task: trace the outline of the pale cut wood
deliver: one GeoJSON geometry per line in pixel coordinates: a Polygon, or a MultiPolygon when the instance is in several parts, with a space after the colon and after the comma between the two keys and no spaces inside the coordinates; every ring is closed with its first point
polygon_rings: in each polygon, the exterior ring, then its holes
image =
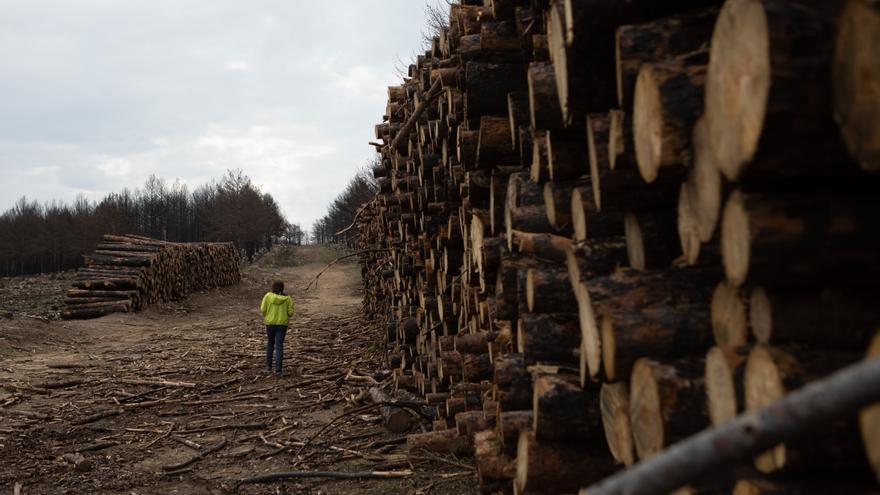
{"type": "Polygon", "coordinates": [[[721,9],[712,38],[705,93],[707,128],[716,155],[715,163],[729,180],[738,180],[747,170],[751,176],[838,175],[856,168],[848,163],[842,141],[834,130],[830,100],[830,77],[816,77],[830,70],[834,11],[839,2],[816,2],[809,0],[728,0],[721,9]]]}
{"type": "Polygon", "coordinates": [[[683,58],[672,61],[645,63],[640,68],[636,84],[633,112],[633,130],[636,160],[642,177],[648,183],[655,181],[662,167],[690,164],[691,158],[691,136],[694,123],[703,111],[703,87],[705,83],[706,66],[702,60],[690,61],[683,58]]]}
{"type": "Polygon", "coordinates": [[[644,460],[656,455],[667,446],[685,438],[705,428],[709,423],[704,406],[704,364],[702,359],[686,360],[666,363],[644,358],[635,362],[630,383],[630,400],[631,422],[635,448],[639,459],[644,460]]]}
{"type": "Polygon", "coordinates": [[[880,4],[875,0],[848,0],[838,20],[832,74],[834,114],[849,152],[859,163],[862,169],[871,172],[880,171],[880,114],[880,4]]]}
{"type": "Polygon", "coordinates": [[[724,280],[716,286],[712,296],[710,307],[712,329],[716,345],[723,347],[737,347],[745,344],[748,336],[748,319],[744,293],[724,280]]]}
{"type": "MultiPolygon", "coordinates": [[[[786,349],[757,344],[749,354],[744,375],[745,407],[750,411],[762,408],[778,400],[788,393],[856,361],[856,356],[849,353],[813,352],[801,349],[786,349]]],[[[778,445],[755,458],[755,468],[764,473],[771,473],[785,469],[791,472],[815,469],[825,465],[834,466],[833,460],[842,456],[848,470],[858,470],[860,463],[855,461],[847,454],[859,450],[859,440],[855,431],[850,431],[852,425],[848,423],[840,425],[827,425],[818,437],[829,443],[826,448],[818,451],[808,442],[778,445]]],[[[838,461],[837,468],[842,466],[838,461]]]]}
{"type": "Polygon", "coordinates": [[[600,406],[604,433],[609,450],[617,462],[630,466],[635,462],[635,456],[630,423],[629,388],[626,382],[618,382],[616,383],[603,383],[600,393],[600,406]]]}
{"type": "Polygon", "coordinates": [[[707,405],[710,419],[713,426],[717,426],[733,419],[743,410],[744,404],[743,374],[748,353],[748,347],[720,347],[716,346],[709,350],[706,357],[705,377],[707,405]]]}

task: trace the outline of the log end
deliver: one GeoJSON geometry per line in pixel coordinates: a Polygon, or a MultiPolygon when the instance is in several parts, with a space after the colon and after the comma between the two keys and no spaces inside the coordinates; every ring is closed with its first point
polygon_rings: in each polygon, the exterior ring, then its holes
{"type": "Polygon", "coordinates": [[[724,209],[721,228],[721,250],[723,266],[728,280],[733,286],[741,286],[748,274],[750,262],[750,245],[752,237],[750,230],[749,217],[745,207],[743,194],[739,191],[734,191],[728,200],[724,209]]]}
{"type": "Polygon", "coordinates": [[[698,262],[701,249],[701,241],[697,218],[692,207],[693,203],[690,192],[692,190],[687,181],[681,185],[679,195],[677,213],[677,226],[679,237],[680,245],[686,261],[688,265],[693,266],[698,262]]]}
{"type": "Polygon", "coordinates": [[[629,414],[629,389],[626,383],[603,383],[600,393],[600,407],[604,432],[607,444],[612,455],[617,462],[622,463],[626,466],[631,466],[635,461],[634,451],[629,414]]]}
{"type": "Polygon", "coordinates": [[[665,444],[664,430],[658,385],[653,373],[651,361],[643,358],[636,361],[633,368],[630,385],[630,420],[635,449],[639,459],[646,459],[661,451],[665,444]]]}
{"type": "Polygon", "coordinates": [[[734,347],[745,345],[747,338],[747,320],[745,304],[738,289],[722,281],[716,288],[713,293],[710,305],[711,321],[713,334],[717,345],[725,347],[729,346],[734,347]]]}
{"type": "Polygon", "coordinates": [[[749,324],[758,343],[770,344],[772,333],[772,305],[767,290],[762,287],[757,287],[752,291],[749,301],[749,324]]]}
{"type": "MultiPolygon", "coordinates": [[[[758,345],[750,352],[746,365],[744,378],[745,400],[746,409],[751,411],[765,407],[784,396],[786,392],[781,376],[773,355],[765,345],[758,345]]],[[[786,451],[784,445],[779,445],[755,458],[755,465],[758,470],[764,473],[770,473],[784,468],[786,460],[786,451]]]]}
{"type": "Polygon", "coordinates": [[[716,22],[711,41],[710,60],[705,88],[705,114],[710,139],[716,152],[716,164],[728,179],[736,180],[741,170],[752,158],[757,148],[762,131],[771,82],[771,76],[768,23],[762,2],[758,0],[732,0],[725,2],[716,22]]]}
{"type": "Polygon", "coordinates": [[[722,424],[737,416],[737,399],[733,373],[723,348],[713,347],[706,356],[705,377],[707,402],[711,423],[715,426],[722,424]]]}
{"type": "Polygon", "coordinates": [[[624,228],[629,266],[635,270],[644,271],[646,268],[646,258],[644,241],[639,221],[634,213],[630,212],[624,216],[624,228]]]}
{"type": "Polygon", "coordinates": [[[571,207],[571,218],[573,230],[573,239],[578,242],[585,241],[587,238],[586,216],[584,198],[579,188],[574,188],[572,192],[571,207]]]}
{"type": "Polygon", "coordinates": [[[656,180],[661,162],[662,157],[663,129],[663,111],[659,88],[653,76],[653,69],[650,63],[641,64],[636,81],[632,124],[636,159],[641,176],[646,182],[650,183],[656,180]]]}
{"type": "Polygon", "coordinates": [[[849,0],[840,15],[833,59],[833,99],[834,113],[844,141],[850,153],[859,163],[862,169],[871,172],[880,172],[880,125],[876,125],[880,118],[880,9],[877,4],[862,0],[849,0]]]}
{"type": "MultiPolygon", "coordinates": [[[[581,332],[580,358],[582,363],[587,366],[581,366],[583,376],[585,371],[589,377],[596,377],[600,371],[601,361],[601,344],[599,331],[586,285],[579,282],[574,285],[574,289],[578,307],[578,315],[581,332]]],[[[586,375],[582,377],[582,383],[586,383],[586,375]]]]}

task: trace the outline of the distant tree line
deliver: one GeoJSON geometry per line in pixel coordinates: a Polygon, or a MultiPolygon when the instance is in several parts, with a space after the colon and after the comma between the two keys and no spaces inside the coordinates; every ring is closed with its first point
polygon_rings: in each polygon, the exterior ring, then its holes
{"type": "Polygon", "coordinates": [[[326,215],[314,223],[312,229],[312,242],[320,244],[332,242],[336,243],[353,244],[357,233],[354,229],[341,235],[335,235],[352,224],[359,207],[373,198],[379,188],[372,174],[372,167],[378,164],[378,156],[366,166],[360,169],[349,182],[346,187],[330,204],[326,215]]]}
{"type": "Polygon", "coordinates": [[[301,243],[302,235],[295,237],[299,227],[287,224],[274,198],[257,187],[240,171],[229,171],[222,179],[201,186],[191,192],[179,181],[170,184],[155,175],[149,177],[142,188],[109,194],[98,202],[92,202],[80,196],[71,205],[54,201],[42,205],[23,197],[10,209],[0,216],[0,276],[20,275],[65,270],[82,265],[82,255],[94,250],[102,235],[131,233],[176,242],[231,241],[248,256],[290,235],[301,243]]]}

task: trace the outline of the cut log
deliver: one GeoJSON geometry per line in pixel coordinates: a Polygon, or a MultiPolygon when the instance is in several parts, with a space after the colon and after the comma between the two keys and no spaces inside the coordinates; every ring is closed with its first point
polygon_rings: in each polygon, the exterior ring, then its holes
{"type": "Polygon", "coordinates": [[[559,442],[538,441],[531,432],[525,431],[520,434],[517,447],[515,489],[520,493],[562,493],[573,492],[585,483],[595,482],[614,471],[614,467],[606,455],[601,449],[559,442]]]}
{"type": "Polygon", "coordinates": [[[583,241],[595,239],[599,240],[611,237],[624,235],[623,212],[618,211],[600,212],[596,204],[592,188],[573,188],[571,202],[571,217],[574,234],[573,239],[577,241],[583,241]]]}
{"type": "Polygon", "coordinates": [[[406,445],[408,450],[412,452],[416,452],[420,450],[458,455],[465,455],[473,451],[466,436],[459,436],[457,428],[449,428],[451,429],[424,433],[408,435],[406,439],[406,445]]]}
{"type": "Polygon", "coordinates": [[[849,0],[839,17],[832,69],[833,98],[834,114],[844,141],[850,153],[858,162],[863,170],[874,172],[880,171],[880,125],[876,125],[880,118],[880,47],[880,5],[874,0],[849,0]]]}
{"type": "Polygon", "coordinates": [[[533,423],[533,413],[531,409],[526,410],[512,411],[503,411],[499,413],[498,426],[499,431],[502,437],[502,441],[506,448],[515,455],[517,442],[520,433],[524,431],[529,431],[533,423]]]}
{"type": "Polygon", "coordinates": [[[828,288],[777,289],[758,287],[751,291],[749,306],[749,321],[752,334],[759,343],[772,344],[800,343],[830,349],[844,349],[860,351],[866,348],[880,324],[880,309],[877,304],[877,293],[865,290],[851,290],[827,287],[828,288]]]}
{"type": "Polygon", "coordinates": [[[837,420],[851,417],[854,411],[880,399],[880,388],[864,387],[864,383],[876,383],[880,378],[880,361],[872,360],[852,365],[802,389],[793,392],[768,407],[745,414],[726,424],[702,432],[671,447],[666,451],[627,470],[581,490],[579,495],[621,495],[635,493],[643,495],[663,495],[693,481],[725,471],[748,456],[756,454],[778,443],[804,437],[814,438],[816,432],[837,420]]]}
{"type": "Polygon", "coordinates": [[[752,284],[799,285],[808,280],[821,283],[845,280],[848,285],[874,284],[880,269],[875,247],[880,246],[880,208],[872,196],[851,194],[847,195],[785,194],[747,194],[737,190],[730,196],[724,209],[721,233],[721,252],[727,280],[737,287],[748,279],[752,284]]]}
{"type": "Polygon", "coordinates": [[[705,115],[709,137],[716,155],[715,163],[729,180],[738,180],[747,170],[749,176],[828,176],[854,172],[858,168],[849,160],[832,118],[830,78],[815,76],[830,71],[833,36],[833,11],[839,2],[814,2],[810,0],[731,0],[724,3],[712,36],[710,59],[706,83],[705,115]]]}
{"type": "Polygon", "coordinates": [[[66,320],[75,319],[83,319],[96,318],[114,313],[128,312],[131,304],[111,304],[109,305],[105,305],[80,309],[73,308],[63,310],[61,313],[61,318],[66,320]]]}
{"type": "Polygon", "coordinates": [[[494,359],[494,398],[499,404],[502,411],[522,410],[531,407],[532,397],[532,389],[531,376],[527,372],[522,354],[507,354],[494,359]]]}
{"type": "Polygon", "coordinates": [[[646,63],[642,65],[637,78],[633,111],[633,131],[636,158],[641,175],[648,184],[656,180],[661,167],[689,164],[690,160],[692,128],[703,111],[703,89],[705,82],[706,66],[704,62],[679,59],[674,61],[646,63]]]}
{"type": "Polygon", "coordinates": [[[525,72],[520,64],[503,64],[476,62],[467,62],[465,66],[464,111],[465,120],[474,125],[470,129],[476,129],[482,116],[507,116],[508,112],[507,94],[511,92],[527,90],[525,72]]]}
{"type": "Polygon", "coordinates": [[[723,347],[738,347],[746,344],[748,334],[748,321],[746,304],[744,294],[737,288],[725,281],[718,284],[712,294],[710,309],[712,330],[717,345],[723,347]]]}
{"type": "Polygon", "coordinates": [[[480,432],[490,430],[494,428],[496,419],[495,416],[487,416],[481,411],[467,411],[456,414],[454,418],[456,427],[460,436],[465,436],[473,445],[475,435],[480,432]]]}
{"type": "Polygon", "coordinates": [[[514,460],[504,452],[503,445],[498,434],[493,431],[484,431],[476,434],[474,438],[474,456],[481,487],[481,492],[488,493],[498,490],[501,483],[511,480],[515,477],[516,469],[514,460]]]}
{"type": "MultiPolygon", "coordinates": [[[[519,349],[523,354],[526,365],[530,365],[541,362],[576,365],[579,361],[575,351],[580,347],[581,336],[579,327],[573,312],[558,314],[536,313],[523,313],[519,321],[518,332],[519,349]]],[[[570,287],[566,291],[571,294],[570,287]]]]}
{"type": "MultiPolygon", "coordinates": [[[[778,400],[790,391],[801,387],[856,361],[858,356],[849,353],[813,352],[802,349],[788,349],[758,345],[749,353],[744,376],[746,409],[750,411],[760,409],[778,400]]],[[[842,472],[857,472],[868,467],[860,459],[861,443],[852,421],[840,421],[825,426],[821,432],[816,432],[809,440],[779,445],[757,457],[755,461],[756,468],[765,474],[782,470],[792,473],[806,473],[818,469],[838,469],[842,472]],[[816,450],[814,442],[820,441],[824,448],[816,450]]]]}
{"type": "Polygon", "coordinates": [[[628,166],[635,163],[633,135],[632,132],[632,111],[624,112],[618,109],[614,109],[609,112],[609,142],[608,146],[609,162],[611,170],[618,169],[618,162],[621,162],[621,168],[628,168],[628,166]]]}
{"type": "MultiPolygon", "coordinates": [[[[378,408],[383,419],[383,423],[388,430],[394,433],[402,433],[409,430],[416,420],[406,409],[388,405],[382,405],[378,408]]],[[[391,397],[378,387],[371,387],[368,392],[372,403],[379,404],[393,402],[391,397]]]]}
{"type": "Polygon", "coordinates": [[[492,168],[500,164],[514,164],[518,162],[518,155],[515,151],[510,133],[509,117],[482,116],[480,120],[480,126],[478,138],[476,164],[477,168],[486,169],[492,168]]]}
{"type": "Polygon", "coordinates": [[[551,63],[538,62],[530,64],[527,75],[528,79],[529,108],[531,116],[531,125],[534,130],[553,130],[562,128],[563,124],[553,66],[551,63]]]}
{"type": "Polygon", "coordinates": [[[704,364],[702,359],[696,359],[666,363],[644,358],[639,360],[634,364],[630,385],[630,416],[635,448],[639,458],[643,460],[652,457],[669,445],[700,431],[708,426],[709,422],[705,411],[704,364]]]}
{"type": "Polygon", "coordinates": [[[547,440],[556,441],[591,440],[601,437],[602,423],[598,399],[594,391],[583,390],[579,382],[579,377],[560,374],[534,377],[533,396],[533,419],[532,430],[536,438],[541,441],[547,440]]]}
{"type": "Polygon", "coordinates": [[[514,231],[518,231],[532,233],[550,233],[555,232],[555,228],[550,224],[544,206],[512,206],[508,204],[505,210],[505,225],[507,236],[507,246],[509,250],[513,250],[514,231]]]}
{"type": "Polygon", "coordinates": [[[705,378],[707,405],[710,419],[713,426],[718,426],[736,417],[744,409],[744,388],[743,375],[749,349],[745,347],[720,347],[716,346],[709,350],[706,357],[705,378]]]}
{"type": "Polygon", "coordinates": [[[528,125],[530,119],[529,106],[529,96],[528,92],[516,91],[508,94],[508,115],[510,127],[511,139],[514,148],[519,154],[519,150],[522,145],[520,138],[519,128],[528,125]]]}
{"type": "Polygon", "coordinates": [[[564,121],[569,123],[580,121],[590,112],[606,112],[616,104],[615,32],[619,26],[652,20],[680,12],[717,3],[705,0],[681,0],[662,2],[642,0],[618,3],[601,0],[580,1],[574,0],[555,1],[547,14],[549,51],[554,65],[564,121]],[[600,10],[603,15],[595,15],[600,10]]]}
{"type": "Polygon", "coordinates": [[[713,6],[670,16],[643,24],[622,26],[616,30],[616,64],[617,98],[619,108],[627,112],[632,110],[638,72],[642,64],[677,58],[707,49],[719,8],[713,6]]]}
{"type": "Polygon", "coordinates": [[[693,208],[693,201],[691,197],[692,189],[686,181],[680,187],[676,221],[679,241],[683,258],[687,265],[692,266],[697,265],[701,249],[701,244],[700,235],[697,218],[693,208]]]}
{"type": "Polygon", "coordinates": [[[601,388],[600,395],[600,407],[604,432],[608,447],[612,455],[617,462],[629,466],[635,462],[634,448],[630,423],[629,388],[626,382],[604,383],[601,388]]]}
{"type": "Polygon", "coordinates": [[[576,311],[576,300],[573,293],[567,270],[549,267],[541,269],[529,269],[527,273],[526,288],[528,311],[532,313],[572,313],[576,311]]]}
{"type": "Polygon", "coordinates": [[[714,151],[708,137],[706,128],[705,119],[701,118],[694,125],[692,141],[694,150],[694,162],[689,173],[687,183],[690,211],[693,216],[696,232],[701,243],[709,242],[712,238],[720,215],[723,192],[721,174],[714,160],[714,151]]]}
{"type": "Polygon", "coordinates": [[[571,129],[547,131],[546,136],[549,176],[549,180],[556,182],[575,179],[589,173],[589,162],[584,158],[588,151],[587,143],[584,142],[584,129],[577,127],[571,129]]]}
{"type": "MultiPolygon", "coordinates": [[[[609,276],[594,278],[587,283],[594,314],[600,319],[601,357],[605,378],[610,381],[626,379],[635,361],[642,357],[666,358],[699,355],[706,352],[713,342],[709,319],[707,279],[713,275],[685,270],[672,271],[638,272],[631,270],[620,270],[609,276]]],[[[598,371],[599,362],[589,367],[598,371]]]]}
{"type": "Polygon", "coordinates": [[[493,373],[492,365],[488,352],[480,354],[462,354],[462,378],[468,382],[477,383],[491,378],[493,373]]]}
{"type": "Polygon", "coordinates": [[[656,210],[636,213],[628,212],[624,217],[624,228],[629,266],[637,270],[658,269],[669,267],[681,257],[681,247],[677,239],[677,227],[675,219],[675,212],[671,210],[656,210]]]}

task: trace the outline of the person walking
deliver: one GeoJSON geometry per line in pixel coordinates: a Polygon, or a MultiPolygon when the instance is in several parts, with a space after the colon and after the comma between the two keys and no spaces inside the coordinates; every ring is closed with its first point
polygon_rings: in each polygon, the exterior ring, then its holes
{"type": "Polygon", "coordinates": [[[294,316],[294,305],[291,297],[283,293],[285,284],[281,281],[273,281],[270,292],[265,293],[260,306],[260,310],[263,316],[267,334],[266,362],[267,372],[272,373],[273,357],[273,351],[275,358],[275,376],[282,376],[283,345],[290,317],[294,316]]]}

